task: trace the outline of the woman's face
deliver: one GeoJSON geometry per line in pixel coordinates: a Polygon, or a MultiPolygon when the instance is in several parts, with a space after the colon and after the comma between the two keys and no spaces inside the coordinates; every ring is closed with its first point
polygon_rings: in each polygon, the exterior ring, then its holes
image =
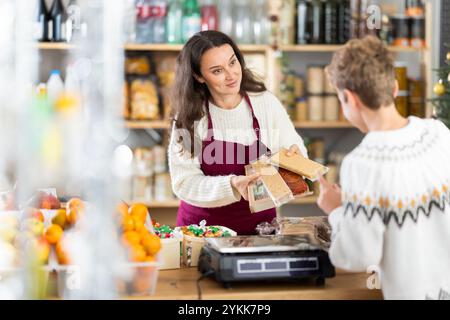
{"type": "Polygon", "coordinates": [[[224,96],[227,95],[235,95],[239,93],[242,79],[242,71],[240,63],[236,56],[232,47],[228,44],[224,44],[224,45],[207,50],[203,55],[200,62],[200,69],[201,75],[196,76],[196,79],[200,82],[206,84],[210,92],[214,95],[224,96]]]}

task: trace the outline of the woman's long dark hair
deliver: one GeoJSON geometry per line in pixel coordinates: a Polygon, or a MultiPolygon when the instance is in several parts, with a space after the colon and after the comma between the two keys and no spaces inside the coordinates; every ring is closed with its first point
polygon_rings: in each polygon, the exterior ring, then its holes
{"type": "Polygon", "coordinates": [[[189,135],[181,135],[177,137],[177,141],[181,146],[180,152],[189,151],[192,158],[194,155],[194,126],[195,122],[200,120],[205,114],[204,105],[206,99],[210,99],[211,95],[206,85],[199,82],[195,79],[194,75],[201,75],[200,66],[200,62],[203,55],[207,50],[227,44],[232,47],[242,69],[242,80],[240,86],[240,93],[242,96],[246,92],[260,92],[267,91],[264,83],[256,78],[246,67],[243,55],[233,40],[224,33],[216,31],[203,31],[192,36],[184,46],[177,59],[177,66],[175,80],[171,102],[172,108],[171,118],[175,123],[175,128],[185,130],[189,135]],[[189,136],[191,141],[186,141],[189,136]]]}

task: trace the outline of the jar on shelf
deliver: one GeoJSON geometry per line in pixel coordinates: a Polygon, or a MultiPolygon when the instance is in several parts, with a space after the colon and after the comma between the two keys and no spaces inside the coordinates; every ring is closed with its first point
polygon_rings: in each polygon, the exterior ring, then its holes
{"type": "Polygon", "coordinates": [[[324,91],[324,70],[323,66],[309,66],[307,69],[307,90],[309,94],[322,94],[324,91]]]}
{"type": "Polygon", "coordinates": [[[396,107],[398,111],[403,117],[407,117],[409,115],[408,106],[408,91],[399,91],[397,96],[395,100],[396,107]]]}
{"type": "Polygon", "coordinates": [[[336,95],[328,95],[324,97],[324,120],[327,121],[338,121],[339,119],[339,101],[336,95]]]}
{"type": "Polygon", "coordinates": [[[324,97],[321,95],[312,95],[308,96],[308,115],[309,121],[323,121],[324,117],[324,97]]]}
{"type": "Polygon", "coordinates": [[[395,76],[399,86],[399,91],[407,91],[408,89],[407,67],[407,62],[397,61],[394,64],[395,76]]]}
{"type": "Polygon", "coordinates": [[[296,104],[296,121],[303,122],[308,120],[308,111],[306,99],[305,97],[300,97],[302,98],[298,98],[296,104]]]}

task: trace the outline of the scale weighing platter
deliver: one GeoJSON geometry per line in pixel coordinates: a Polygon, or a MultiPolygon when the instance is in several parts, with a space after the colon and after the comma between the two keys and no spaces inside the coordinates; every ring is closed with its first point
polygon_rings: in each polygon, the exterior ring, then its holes
{"type": "Polygon", "coordinates": [[[298,251],[305,250],[319,250],[324,248],[311,244],[311,239],[306,235],[285,235],[283,236],[271,235],[265,236],[240,236],[217,238],[206,238],[206,243],[219,253],[253,253],[276,252],[298,251]]]}

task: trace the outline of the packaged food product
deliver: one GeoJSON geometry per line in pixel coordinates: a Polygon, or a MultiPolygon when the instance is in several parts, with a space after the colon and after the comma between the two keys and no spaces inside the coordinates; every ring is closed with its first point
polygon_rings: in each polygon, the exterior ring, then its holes
{"type": "Polygon", "coordinates": [[[149,58],[145,56],[129,56],[125,58],[125,73],[128,75],[146,75],[150,74],[151,70],[149,58]]]}
{"type": "Polygon", "coordinates": [[[139,78],[132,80],[130,87],[130,94],[131,116],[134,120],[156,120],[160,118],[159,103],[159,99],[156,85],[153,81],[149,79],[144,79],[139,78]]]}
{"type": "Polygon", "coordinates": [[[274,154],[270,158],[270,162],[275,165],[279,167],[283,168],[296,173],[305,177],[312,181],[316,181],[319,175],[322,175],[328,172],[328,168],[319,163],[306,158],[298,154],[294,154],[288,157],[286,154],[289,151],[283,147],[280,151],[274,154]]]}

